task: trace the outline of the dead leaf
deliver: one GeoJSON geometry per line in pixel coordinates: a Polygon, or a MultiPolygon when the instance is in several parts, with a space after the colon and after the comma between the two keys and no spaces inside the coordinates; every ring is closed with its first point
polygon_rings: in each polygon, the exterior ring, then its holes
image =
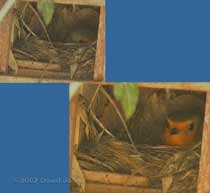
{"type": "Polygon", "coordinates": [[[171,186],[173,182],[173,176],[166,176],[168,177],[163,177],[162,180],[162,191],[163,193],[167,193],[171,186]]]}
{"type": "Polygon", "coordinates": [[[73,78],[78,67],[78,63],[76,63],[71,65],[70,66],[70,79],[74,79],[73,78]]]}

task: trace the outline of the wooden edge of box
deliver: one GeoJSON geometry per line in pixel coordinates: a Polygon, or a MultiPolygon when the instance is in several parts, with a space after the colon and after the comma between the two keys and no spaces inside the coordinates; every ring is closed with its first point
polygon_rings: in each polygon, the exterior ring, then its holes
{"type": "MultiPolygon", "coordinates": [[[[141,87],[153,88],[160,89],[167,89],[180,90],[193,91],[202,92],[206,92],[210,91],[210,83],[206,82],[170,82],[136,82],[137,85],[141,87]]],[[[91,84],[96,84],[104,86],[110,86],[114,84],[119,82],[107,82],[93,81],[89,81],[84,83],[91,84]]],[[[130,83],[132,83],[131,81],[130,83]]]]}
{"type": "Polygon", "coordinates": [[[85,192],[90,193],[92,192],[97,193],[120,193],[138,193],[160,193],[163,192],[159,189],[154,189],[144,188],[132,186],[113,185],[111,185],[98,183],[94,183],[88,182],[86,184],[85,192]]]}
{"type": "Polygon", "coordinates": [[[156,88],[173,89],[178,90],[195,91],[204,91],[202,92],[210,91],[210,83],[198,82],[174,82],[176,83],[170,82],[165,83],[163,82],[158,83],[152,82],[149,82],[145,83],[139,83],[140,86],[145,87],[156,88]]]}
{"type": "Polygon", "coordinates": [[[49,71],[47,70],[51,71],[62,72],[62,66],[60,64],[50,63],[39,62],[35,61],[23,60],[16,59],[16,62],[18,66],[18,68],[24,68],[36,70],[44,70],[49,71]]]}
{"type": "Polygon", "coordinates": [[[197,191],[198,189],[198,193],[209,193],[210,191],[210,90],[207,94],[206,105],[205,115],[204,122],[204,127],[202,141],[201,155],[200,162],[199,173],[197,191]]]}
{"type": "Polygon", "coordinates": [[[74,153],[75,136],[76,134],[75,127],[76,129],[76,123],[78,115],[78,97],[79,89],[70,100],[69,98],[70,102],[70,110],[69,114],[70,126],[69,124],[70,128],[70,138],[69,136],[70,142],[70,149],[69,147],[70,153],[70,160],[69,158],[70,162],[70,177],[71,177],[72,161],[74,153]]]}
{"type": "Polygon", "coordinates": [[[86,180],[87,181],[96,183],[109,184],[127,186],[133,186],[148,187],[150,183],[149,180],[149,178],[140,176],[136,176],[120,174],[116,173],[96,171],[92,171],[82,170],[83,173],[86,180]]]}
{"type": "MultiPolygon", "coordinates": [[[[105,0],[54,0],[54,3],[67,4],[72,4],[85,5],[100,6],[104,6],[105,4],[105,0]]],[[[37,2],[37,0],[17,0],[20,1],[24,1],[33,2],[37,2]]]]}
{"type": "MultiPolygon", "coordinates": [[[[4,73],[7,73],[8,69],[9,54],[10,46],[11,41],[10,41],[12,30],[13,14],[13,10],[10,10],[6,16],[5,16],[3,20],[0,24],[0,46],[0,71],[4,73]]],[[[0,10],[3,7],[6,0],[1,0],[0,3],[0,10]]]]}
{"type": "Polygon", "coordinates": [[[99,26],[97,42],[95,65],[94,66],[94,78],[92,78],[96,81],[101,81],[105,80],[105,54],[106,56],[105,51],[106,44],[105,37],[106,26],[105,15],[105,6],[101,6],[100,11],[99,26]]]}
{"type": "Polygon", "coordinates": [[[40,78],[42,79],[38,78],[24,77],[17,76],[5,75],[0,75],[0,83],[69,83],[69,81],[67,80],[52,79],[40,78]]]}
{"type": "Polygon", "coordinates": [[[20,68],[19,67],[18,72],[16,76],[21,77],[28,77],[40,79],[40,80],[45,79],[52,79],[63,80],[67,80],[68,82],[69,74],[68,72],[59,72],[43,70],[32,69],[20,68]]]}

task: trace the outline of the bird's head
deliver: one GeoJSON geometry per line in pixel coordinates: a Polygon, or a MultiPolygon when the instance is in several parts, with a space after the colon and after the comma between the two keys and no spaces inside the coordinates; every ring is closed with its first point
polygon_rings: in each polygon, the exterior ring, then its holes
{"type": "Polygon", "coordinates": [[[163,129],[162,138],[163,142],[167,145],[182,146],[186,146],[194,144],[201,137],[202,129],[202,119],[200,115],[196,113],[190,112],[175,112],[167,117],[165,128],[163,129]]]}

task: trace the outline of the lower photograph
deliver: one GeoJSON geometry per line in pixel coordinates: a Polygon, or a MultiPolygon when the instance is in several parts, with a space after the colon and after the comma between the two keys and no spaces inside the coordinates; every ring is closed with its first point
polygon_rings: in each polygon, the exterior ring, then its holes
{"type": "Polygon", "coordinates": [[[70,186],[71,192],[110,193],[194,193],[205,193],[210,191],[209,180],[210,182],[210,165],[209,161],[210,157],[210,83],[96,83],[79,83],[75,82],[70,85],[70,175],[71,181],[70,186]]]}

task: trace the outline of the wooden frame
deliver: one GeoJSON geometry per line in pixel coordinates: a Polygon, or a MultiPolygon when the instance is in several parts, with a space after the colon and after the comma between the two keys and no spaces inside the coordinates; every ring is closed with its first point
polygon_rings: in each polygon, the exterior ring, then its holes
{"type": "MultiPolygon", "coordinates": [[[[0,25],[0,59],[0,71],[4,73],[7,73],[8,69],[9,52],[10,48],[10,39],[12,27],[13,14],[11,10],[5,17],[0,25]]],[[[3,7],[6,0],[1,0],[0,3],[0,10],[3,7]]]]}
{"type": "MultiPolygon", "coordinates": [[[[105,1],[103,0],[54,0],[54,3],[67,4],[71,4],[86,5],[101,6],[105,6],[105,1]]],[[[37,0],[26,0],[29,2],[37,2],[37,0]]],[[[26,1],[24,0],[17,0],[20,1],[26,1]]]]}
{"type": "MultiPolygon", "coordinates": [[[[207,96],[206,101],[204,123],[204,128],[203,133],[201,154],[200,163],[199,174],[197,188],[198,193],[210,193],[210,83],[138,83],[140,87],[157,88],[181,90],[200,91],[205,92],[207,96]]],[[[152,189],[142,188],[132,185],[138,185],[137,182],[142,183],[142,180],[145,182],[146,179],[133,179],[135,178],[131,176],[126,178],[130,180],[125,181],[125,177],[121,175],[117,174],[107,174],[103,172],[97,172],[87,173],[87,171],[83,171],[83,175],[87,181],[86,188],[86,192],[103,193],[108,192],[112,193],[119,192],[132,192],[134,193],[139,192],[150,193],[155,192],[161,193],[161,190],[156,190],[152,189]]],[[[72,159],[74,150],[75,138],[80,134],[75,130],[76,126],[77,110],[78,105],[77,96],[80,92],[80,87],[77,92],[72,98],[70,102],[70,142],[71,140],[70,147],[70,177],[72,170],[72,159]]],[[[114,83],[95,82],[90,82],[89,84],[111,85],[114,83]]]]}
{"type": "MultiPolygon", "coordinates": [[[[8,72],[9,53],[11,45],[10,44],[10,39],[12,31],[13,11],[12,9],[0,24],[0,42],[1,46],[0,51],[0,70],[3,75],[0,75],[0,82],[69,82],[73,80],[64,80],[69,74],[62,72],[58,72],[46,71],[47,75],[47,78],[38,78],[33,75],[40,74],[41,70],[35,68],[42,62],[25,61],[19,60],[19,64],[26,65],[30,65],[34,69],[23,69],[19,70],[17,75],[9,75],[8,72]],[[28,76],[24,76],[25,73],[28,76]]],[[[55,3],[64,4],[76,4],[81,5],[98,6],[100,7],[99,28],[98,33],[97,46],[95,62],[94,70],[93,81],[105,81],[105,13],[105,0],[54,0],[55,3]]],[[[26,1],[33,2],[37,2],[37,0],[17,0],[17,2],[26,1]]],[[[0,2],[0,9],[3,7],[5,0],[0,2]]]]}

